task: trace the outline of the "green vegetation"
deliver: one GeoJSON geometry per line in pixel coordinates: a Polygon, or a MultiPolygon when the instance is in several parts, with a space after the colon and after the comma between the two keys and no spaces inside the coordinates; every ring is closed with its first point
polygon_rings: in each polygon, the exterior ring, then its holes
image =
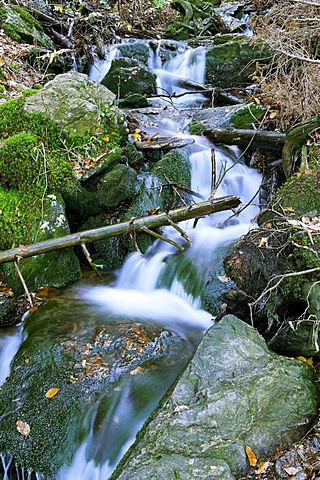
{"type": "Polygon", "coordinates": [[[32,229],[41,216],[43,196],[57,190],[74,179],[72,168],[64,149],[60,131],[54,123],[44,115],[39,113],[30,115],[24,112],[23,107],[25,99],[23,97],[16,100],[8,101],[0,106],[0,135],[3,139],[0,145],[0,203],[1,207],[0,226],[0,249],[10,248],[14,245],[31,241],[32,235],[32,229]]]}

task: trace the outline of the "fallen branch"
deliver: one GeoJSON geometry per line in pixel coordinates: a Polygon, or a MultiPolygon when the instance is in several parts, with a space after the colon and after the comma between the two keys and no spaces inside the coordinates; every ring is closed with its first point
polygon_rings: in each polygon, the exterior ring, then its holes
{"type": "Polygon", "coordinates": [[[145,217],[133,218],[129,221],[71,234],[59,238],[51,239],[27,246],[24,246],[0,252],[0,263],[15,261],[20,258],[25,258],[44,253],[56,250],[70,247],[117,236],[145,231],[145,229],[152,229],[190,219],[230,209],[235,208],[240,204],[240,200],[234,196],[226,196],[221,198],[213,199],[182,207],[166,212],[145,217]]]}
{"type": "Polygon", "coordinates": [[[283,147],[286,135],[283,133],[274,132],[270,131],[258,130],[223,129],[217,129],[213,130],[206,130],[202,133],[215,143],[221,143],[231,145],[247,146],[249,144],[254,148],[260,147],[272,150],[277,150],[281,151],[283,147]]]}

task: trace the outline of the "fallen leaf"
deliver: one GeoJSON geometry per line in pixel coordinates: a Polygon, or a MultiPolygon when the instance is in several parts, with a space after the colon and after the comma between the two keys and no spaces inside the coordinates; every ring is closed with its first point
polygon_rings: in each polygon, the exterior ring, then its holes
{"type": "Polygon", "coordinates": [[[16,425],[18,432],[22,435],[26,437],[29,435],[30,431],[30,427],[27,423],[20,420],[17,420],[16,425]]]}
{"type": "Polygon", "coordinates": [[[61,389],[57,388],[51,388],[46,392],[45,396],[48,398],[51,398],[55,396],[59,391],[61,389]]]}
{"type": "Polygon", "coordinates": [[[222,275],[217,277],[222,283],[225,283],[229,281],[229,278],[226,276],[222,275]]]}
{"type": "Polygon", "coordinates": [[[258,247],[260,248],[268,245],[268,238],[266,237],[262,237],[259,241],[258,247]]]}
{"type": "Polygon", "coordinates": [[[297,359],[298,360],[302,361],[313,367],[313,358],[311,357],[307,358],[302,356],[298,356],[297,359]]]}
{"type": "Polygon", "coordinates": [[[136,141],[141,141],[141,136],[136,130],[132,135],[132,136],[135,142],[136,141]]]}
{"type": "Polygon", "coordinates": [[[247,444],[245,447],[245,451],[249,461],[250,466],[254,467],[255,466],[257,465],[257,457],[252,450],[247,444]]]}
{"type": "Polygon", "coordinates": [[[293,476],[294,474],[295,476],[297,472],[298,474],[299,469],[294,467],[285,467],[287,468],[283,468],[285,472],[289,475],[293,476]]]}
{"type": "Polygon", "coordinates": [[[135,370],[130,371],[130,375],[133,375],[134,376],[138,374],[143,371],[143,368],[140,366],[139,366],[134,369],[135,370]]]}
{"type": "Polygon", "coordinates": [[[292,207],[288,206],[289,207],[283,207],[283,210],[290,213],[294,213],[295,211],[292,207]]]}
{"type": "Polygon", "coordinates": [[[274,111],[270,113],[269,118],[272,119],[276,118],[278,116],[278,112],[276,111],[274,111]]]}
{"type": "Polygon", "coordinates": [[[266,472],[270,464],[271,463],[267,461],[265,462],[260,462],[259,465],[258,469],[254,472],[258,475],[266,472]]]}
{"type": "Polygon", "coordinates": [[[24,252],[28,251],[28,248],[27,247],[23,245],[19,245],[19,249],[24,252]]]}

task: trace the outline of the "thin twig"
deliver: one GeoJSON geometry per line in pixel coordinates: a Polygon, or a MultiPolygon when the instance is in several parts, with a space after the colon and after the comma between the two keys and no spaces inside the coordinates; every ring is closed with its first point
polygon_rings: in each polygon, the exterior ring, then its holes
{"type": "Polygon", "coordinates": [[[81,243],[81,247],[83,252],[91,267],[98,277],[101,279],[103,278],[100,272],[97,268],[95,264],[92,260],[89,252],[85,244],[86,243],[81,243]]]}
{"type": "Polygon", "coordinates": [[[33,307],[33,303],[32,298],[29,291],[27,286],[20,269],[19,268],[17,261],[15,260],[13,263],[20,280],[22,284],[26,294],[31,307],[33,307]]]}
{"type": "Polygon", "coordinates": [[[174,241],[169,238],[157,233],[150,229],[146,227],[142,227],[141,230],[145,232],[156,238],[166,242],[172,245],[177,248],[180,252],[183,252],[185,250],[184,247],[183,247],[176,242],[174,241]]]}

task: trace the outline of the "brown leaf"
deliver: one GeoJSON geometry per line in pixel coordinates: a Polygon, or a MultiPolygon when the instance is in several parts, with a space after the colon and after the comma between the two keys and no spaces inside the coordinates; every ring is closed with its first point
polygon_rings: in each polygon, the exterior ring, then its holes
{"type": "Polygon", "coordinates": [[[45,396],[48,398],[51,398],[55,396],[59,391],[61,389],[57,388],[51,388],[46,392],[45,396]]]}
{"type": "Polygon", "coordinates": [[[27,247],[23,245],[19,245],[19,249],[24,252],[28,251],[28,248],[27,247]]]}
{"type": "Polygon", "coordinates": [[[252,450],[247,444],[245,447],[245,451],[249,461],[250,466],[254,467],[255,466],[257,465],[257,457],[252,450]]]}
{"type": "Polygon", "coordinates": [[[270,464],[271,463],[267,461],[265,462],[260,462],[259,465],[258,469],[254,472],[258,475],[266,472],[270,464]]]}
{"type": "Polygon", "coordinates": [[[16,425],[18,432],[22,435],[26,437],[29,435],[30,431],[30,427],[27,423],[20,420],[17,420],[16,425]]]}

